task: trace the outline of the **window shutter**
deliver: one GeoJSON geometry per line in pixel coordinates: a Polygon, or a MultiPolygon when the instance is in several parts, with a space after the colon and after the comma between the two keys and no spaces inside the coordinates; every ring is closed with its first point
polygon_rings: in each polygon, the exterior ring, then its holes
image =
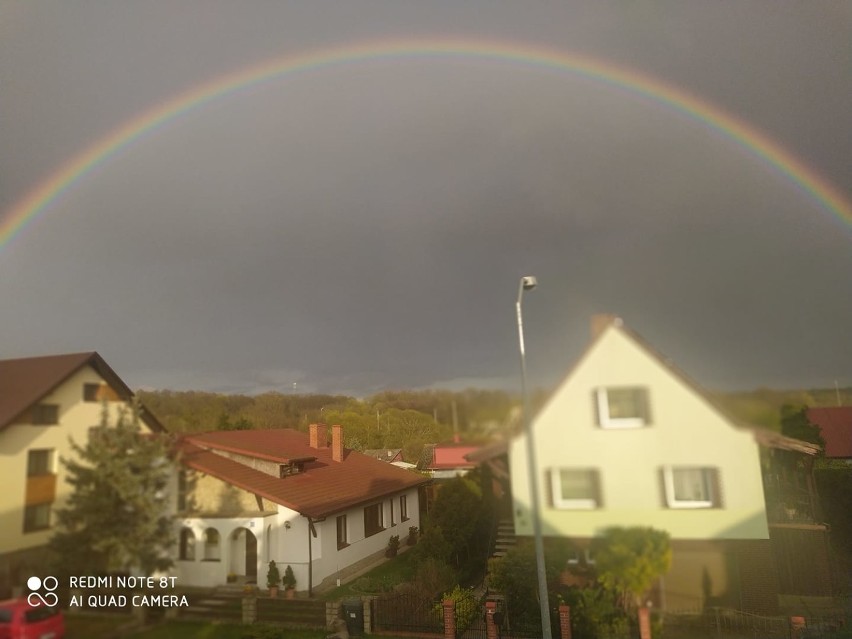
{"type": "Polygon", "coordinates": [[[712,492],[712,500],[714,508],[722,508],[724,504],[722,486],[719,469],[717,468],[707,469],[710,474],[710,484],[712,492]]]}

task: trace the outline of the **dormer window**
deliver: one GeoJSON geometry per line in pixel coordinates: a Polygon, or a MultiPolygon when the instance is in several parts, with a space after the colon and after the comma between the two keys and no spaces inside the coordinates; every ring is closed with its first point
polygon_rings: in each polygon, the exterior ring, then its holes
{"type": "Polygon", "coordinates": [[[598,418],[598,423],[601,428],[619,429],[636,428],[647,426],[650,422],[650,415],[647,389],[639,387],[612,387],[608,388],[600,388],[595,391],[595,396],[598,418]]]}
{"type": "Polygon", "coordinates": [[[282,478],[304,472],[304,462],[294,462],[286,464],[279,464],[279,478],[282,478]]]}

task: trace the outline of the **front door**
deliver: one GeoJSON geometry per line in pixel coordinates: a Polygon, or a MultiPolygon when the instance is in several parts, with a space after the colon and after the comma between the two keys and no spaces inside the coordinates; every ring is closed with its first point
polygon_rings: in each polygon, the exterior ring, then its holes
{"type": "Polygon", "coordinates": [[[245,533],[246,539],[245,562],[245,574],[248,581],[257,580],[257,541],[255,536],[250,530],[246,530],[245,533]]]}

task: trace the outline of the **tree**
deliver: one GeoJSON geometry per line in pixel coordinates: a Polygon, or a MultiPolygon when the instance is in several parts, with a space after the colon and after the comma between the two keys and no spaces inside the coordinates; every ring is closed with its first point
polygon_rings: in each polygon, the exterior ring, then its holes
{"type": "Polygon", "coordinates": [[[438,490],[423,536],[415,548],[418,557],[427,557],[432,556],[452,564],[457,568],[471,568],[471,560],[477,560],[480,553],[484,563],[490,516],[484,504],[481,489],[476,482],[466,477],[457,477],[442,484],[438,490]]]}
{"type": "Polygon", "coordinates": [[[807,414],[808,406],[795,406],[788,404],[784,404],[781,409],[781,431],[783,435],[804,441],[817,444],[824,448],[825,442],[821,434],[820,428],[809,421],[807,414]]]}
{"type": "Polygon", "coordinates": [[[601,538],[595,540],[593,548],[596,554],[596,567],[598,580],[601,585],[619,594],[625,608],[635,605],[640,605],[643,597],[657,578],[664,574],[670,567],[672,554],[669,533],[647,527],[636,527],[626,528],[614,527],[606,530],[601,538]]]}
{"type": "Polygon", "coordinates": [[[61,574],[108,572],[126,573],[140,570],[147,574],[170,567],[168,551],[174,540],[172,523],[168,510],[168,485],[172,472],[169,456],[171,447],[168,438],[143,433],[140,425],[138,404],[120,412],[115,426],[110,427],[105,404],[100,426],[91,429],[86,446],[70,441],[75,457],[61,460],[67,470],[69,482],[74,489],[65,507],[57,511],[59,530],[50,543],[61,574]]]}

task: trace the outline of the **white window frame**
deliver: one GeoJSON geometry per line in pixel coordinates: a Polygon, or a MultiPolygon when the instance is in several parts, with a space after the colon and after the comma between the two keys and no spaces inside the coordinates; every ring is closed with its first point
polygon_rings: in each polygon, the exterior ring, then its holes
{"type": "Polygon", "coordinates": [[[666,466],[663,470],[665,493],[667,506],[672,509],[703,509],[714,508],[716,504],[715,499],[714,490],[713,473],[718,472],[715,468],[700,466],[666,466]],[[674,475],[676,471],[694,471],[696,470],[701,471],[704,475],[703,479],[708,488],[709,496],[709,500],[678,500],[675,495],[674,475]]]}
{"type": "Polygon", "coordinates": [[[572,551],[566,563],[572,566],[580,565],[582,557],[584,564],[591,566],[595,565],[596,561],[594,553],[590,549],[580,549],[572,551]]]}
{"type": "Polygon", "coordinates": [[[610,417],[609,410],[608,390],[633,389],[639,390],[645,393],[647,402],[648,389],[643,387],[603,387],[596,389],[595,394],[598,411],[599,425],[601,428],[614,429],[628,429],[645,427],[647,424],[645,417],[632,417],[622,418],[610,417]]]}
{"type": "Polygon", "coordinates": [[[578,472],[588,473],[593,477],[593,481],[597,481],[597,470],[592,468],[581,468],[558,467],[550,469],[551,489],[552,499],[554,507],[558,509],[575,510],[594,510],[600,507],[597,496],[591,498],[577,499],[566,499],[562,498],[561,471],[578,472]]]}

